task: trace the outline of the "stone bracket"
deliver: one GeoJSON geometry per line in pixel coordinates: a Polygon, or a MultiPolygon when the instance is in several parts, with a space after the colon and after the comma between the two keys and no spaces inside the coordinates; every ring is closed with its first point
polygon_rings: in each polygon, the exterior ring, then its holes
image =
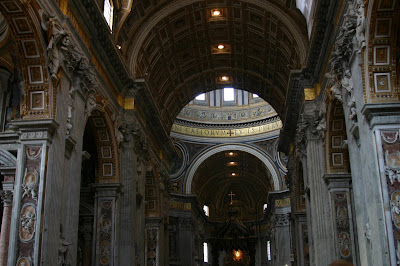
{"type": "Polygon", "coordinates": [[[76,144],[76,142],[73,137],[69,136],[68,137],[67,139],[66,137],[65,144],[65,148],[66,146],[65,152],[65,154],[69,160],[71,157],[72,150],[73,150],[76,144]]]}

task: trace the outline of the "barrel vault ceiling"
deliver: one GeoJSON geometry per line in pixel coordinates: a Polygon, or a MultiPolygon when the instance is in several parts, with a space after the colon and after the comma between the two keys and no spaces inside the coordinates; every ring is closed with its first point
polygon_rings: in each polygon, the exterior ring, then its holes
{"type": "Polygon", "coordinates": [[[294,0],[245,0],[212,0],[206,1],[184,0],[165,1],[149,0],[138,0],[133,3],[131,11],[118,32],[117,40],[127,64],[135,79],[144,78],[155,103],[166,131],[169,131],[175,118],[183,107],[199,93],[225,87],[226,85],[256,93],[270,103],[280,116],[284,111],[291,71],[295,69],[300,69],[305,65],[308,42],[305,19],[296,7],[294,0]],[[224,75],[230,78],[230,82],[222,84],[219,78],[224,75]],[[211,16],[216,9],[221,12],[219,17],[211,16]],[[222,43],[225,49],[221,52],[215,47],[222,43]]]}
{"type": "Polygon", "coordinates": [[[193,179],[191,191],[198,196],[200,203],[210,206],[211,212],[211,218],[217,220],[225,220],[227,213],[227,208],[230,204],[230,193],[236,194],[232,197],[234,205],[242,208],[242,218],[248,220],[257,219],[256,215],[262,213],[262,207],[266,200],[266,196],[268,192],[273,190],[272,180],[270,172],[261,161],[254,156],[246,152],[240,151],[224,151],[215,154],[206,159],[198,168],[193,179]]]}

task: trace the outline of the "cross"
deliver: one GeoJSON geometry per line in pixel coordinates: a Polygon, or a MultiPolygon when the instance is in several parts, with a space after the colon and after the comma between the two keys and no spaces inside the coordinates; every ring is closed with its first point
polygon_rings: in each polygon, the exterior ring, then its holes
{"type": "Polygon", "coordinates": [[[227,134],[229,134],[230,137],[234,134],[230,128],[229,131],[227,134]]]}
{"type": "Polygon", "coordinates": [[[235,196],[235,195],[231,190],[231,193],[227,195],[231,197],[231,202],[230,203],[232,206],[233,202],[233,196],[235,196]]]}

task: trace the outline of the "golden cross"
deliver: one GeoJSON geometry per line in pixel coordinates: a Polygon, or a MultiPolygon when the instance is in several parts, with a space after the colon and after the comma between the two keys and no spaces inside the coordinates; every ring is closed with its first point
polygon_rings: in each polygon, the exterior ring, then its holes
{"type": "Polygon", "coordinates": [[[233,202],[233,196],[235,196],[235,195],[231,190],[231,193],[227,195],[231,197],[231,202],[230,203],[232,206],[233,202]]]}

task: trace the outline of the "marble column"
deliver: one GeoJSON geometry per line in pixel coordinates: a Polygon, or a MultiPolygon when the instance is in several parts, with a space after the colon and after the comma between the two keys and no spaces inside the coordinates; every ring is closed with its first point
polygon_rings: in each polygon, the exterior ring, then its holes
{"type": "Polygon", "coordinates": [[[3,203],[3,212],[1,228],[0,239],[0,266],[7,266],[8,256],[9,241],[10,233],[11,216],[12,210],[12,206],[13,192],[9,190],[4,190],[1,192],[1,196],[3,203]]]}

